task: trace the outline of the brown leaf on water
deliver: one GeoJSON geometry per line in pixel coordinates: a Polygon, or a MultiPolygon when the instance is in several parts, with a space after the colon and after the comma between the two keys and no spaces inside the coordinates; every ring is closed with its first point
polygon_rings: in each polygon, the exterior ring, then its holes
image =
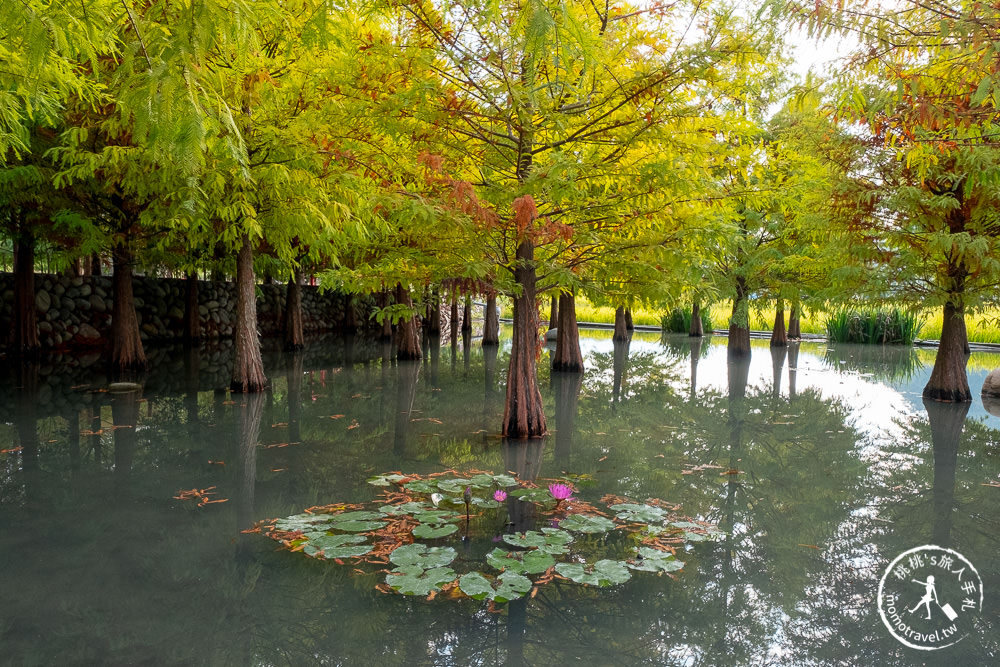
{"type": "Polygon", "coordinates": [[[730,469],[720,473],[720,476],[741,474],[744,472],[737,469],[730,469]]]}
{"type": "Polygon", "coordinates": [[[272,428],[286,428],[288,425],[288,423],[281,422],[272,424],[272,428]]]}
{"type": "Polygon", "coordinates": [[[225,462],[224,461],[212,460],[208,460],[208,464],[214,465],[225,466],[225,462]]]}
{"type": "Polygon", "coordinates": [[[427,421],[437,424],[442,424],[444,423],[440,420],[435,418],[430,417],[426,419],[428,420],[427,421]]]}
{"type": "Polygon", "coordinates": [[[23,450],[23,447],[20,446],[12,448],[0,450],[0,454],[6,454],[19,452],[23,450]]]}
{"type": "Polygon", "coordinates": [[[357,428],[361,425],[355,420],[351,420],[353,421],[348,425],[347,430],[352,430],[357,428]]]}
{"type": "Polygon", "coordinates": [[[983,483],[982,485],[984,486],[991,487],[1000,487],[1000,483],[983,483]]]}
{"type": "Polygon", "coordinates": [[[223,400],[222,405],[235,405],[235,401],[231,400],[227,400],[229,401],[224,401],[223,400]]]}
{"type": "Polygon", "coordinates": [[[606,460],[607,460],[608,456],[605,455],[598,459],[598,462],[602,462],[606,460]]]}
{"type": "Polygon", "coordinates": [[[329,418],[333,420],[344,418],[346,416],[343,414],[336,414],[334,415],[330,415],[329,418]]]}

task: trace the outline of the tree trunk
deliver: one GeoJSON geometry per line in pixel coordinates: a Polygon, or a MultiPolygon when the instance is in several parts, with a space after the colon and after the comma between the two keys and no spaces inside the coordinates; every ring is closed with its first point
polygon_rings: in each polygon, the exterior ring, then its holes
{"type": "Polygon", "coordinates": [[[697,375],[698,365],[700,358],[703,341],[699,338],[691,342],[690,364],[691,368],[690,377],[690,388],[689,397],[692,401],[695,398],[697,390],[697,375]]]}
{"type": "MultiPolygon", "coordinates": [[[[387,314],[381,325],[380,330],[379,339],[382,341],[389,341],[392,337],[392,324],[391,319],[387,314]]],[[[390,295],[389,290],[385,289],[378,294],[378,304],[380,308],[385,309],[390,305],[390,295]]]]}
{"type": "Polygon", "coordinates": [[[789,346],[788,353],[788,358],[789,368],[788,372],[789,380],[789,402],[796,397],[796,389],[797,371],[798,355],[800,347],[798,343],[794,343],[789,346]]]}
{"type": "Polygon", "coordinates": [[[776,303],[776,314],[771,336],[770,343],[770,347],[783,347],[788,345],[788,335],[785,328],[784,313],[784,300],[779,298],[776,303]]]}
{"type": "Polygon", "coordinates": [[[440,337],[441,329],[441,297],[439,292],[436,288],[431,290],[430,295],[430,300],[428,308],[429,322],[427,327],[428,335],[432,337],[440,337]]]}
{"type": "Polygon", "coordinates": [[[344,295],[344,318],[343,327],[345,331],[355,333],[358,329],[358,323],[355,309],[354,296],[348,293],[344,295]]]}
{"type": "MultiPolygon", "coordinates": [[[[415,360],[421,358],[420,338],[416,319],[416,315],[410,315],[398,321],[396,334],[397,338],[397,360],[415,360]]],[[[413,306],[409,292],[401,284],[397,284],[396,291],[396,303],[405,305],[410,310],[413,306]]]]}
{"type": "Polygon", "coordinates": [[[797,340],[801,339],[800,323],[801,307],[798,299],[796,297],[792,303],[789,318],[787,335],[788,339],[797,340]]]}
{"type": "Polygon", "coordinates": [[[575,310],[575,296],[571,293],[560,293],[558,308],[559,320],[557,326],[556,348],[552,360],[551,370],[559,372],[583,372],[584,366],[579,340],[579,333],[575,310]]]}
{"type": "Polygon", "coordinates": [[[117,394],[112,397],[111,403],[112,419],[114,427],[113,439],[114,449],[115,475],[120,484],[127,483],[134,461],[137,442],[137,427],[141,404],[141,389],[135,389],[121,394],[117,394]]]}
{"type": "Polygon", "coordinates": [[[471,333],[472,329],[472,299],[471,295],[466,295],[465,298],[463,311],[461,328],[462,332],[466,332],[471,333]]]}
{"type": "Polygon", "coordinates": [[[691,321],[689,329],[689,336],[694,337],[700,337],[704,336],[704,326],[702,321],[699,302],[695,300],[692,305],[692,312],[691,321]]]}
{"type": "Polygon", "coordinates": [[[89,257],[89,274],[92,276],[101,276],[102,274],[101,258],[99,253],[95,253],[89,257]]]}
{"type": "Polygon", "coordinates": [[[550,307],[549,324],[548,328],[549,330],[557,328],[559,324],[559,295],[552,295],[551,300],[550,307]]]}
{"type": "Polygon", "coordinates": [[[249,234],[244,233],[237,257],[236,289],[237,293],[235,335],[234,349],[235,355],[231,388],[234,392],[251,393],[262,391],[266,384],[266,378],[264,374],[257,320],[255,281],[253,262],[253,247],[249,234]]]}
{"type": "Polygon", "coordinates": [[[534,247],[532,241],[523,239],[518,246],[516,256],[518,261],[514,273],[515,280],[521,287],[521,294],[514,299],[513,337],[502,426],[502,436],[510,438],[524,438],[543,437],[546,432],[546,424],[541,395],[537,380],[536,365],[536,352],[538,344],[538,330],[536,296],[536,270],[534,262],[534,247]]]}
{"type": "Polygon", "coordinates": [[[132,272],[132,254],[128,242],[125,241],[113,247],[113,296],[111,332],[112,338],[112,366],[116,373],[132,370],[141,370],[146,368],[148,362],[144,351],[134,304],[132,272]]]}
{"type": "Polygon", "coordinates": [[[299,268],[295,268],[287,285],[285,309],[283,321],[283,336],[284,348],[289,351],[300,350],[304,348],[304,339],[301,300],[301,272],[299,268]]]}
{"type": "Polygon", "coordinates": [[[770,350],[772,359],[772,398],[780,398],[781,376],[788,350],[786,345],[771,346],[770,350]]]}
{"type": "Polygon", "coordinates": [[[482,346],[499,346],[499,320],[496,302],[497,301],[496,294],[488,294],[486,301],[484,316],[484,332],[482,342],[482,346]]]}
{"type": "Polygon", "coordinates": [[[626,308],[624,314],[625,323],[625,327],[627,331],[634,331],[635,327],[634,326],[631,310],[628,308],[626,308]]]}
{"type": "Polygon", "coordinates": [[[27,223],[22,223],[14,244],[14,295],[12,328],[10,336],[11,354],[27,356],[37,354],[40,348],[40,343],[37,326],[37,311],[35,295],[34,262],[35,239],[27,223]]]}
{"type": "Polygon", "coordinates": [[[614,330],[612,341],[624,341],[628,339],[627,326],[625,315],[625,308],[619,305],[616,309],[615,315],[614,330]]]}
{"type": "Polygon", "coordinates": [[[972,400],[972,394],[969,387],[966,371],[966,359],[964,349],[966,343],[964,315],[963,309],[949,302],[944,305],[944,320],[941,338],[933,369],[929,380],[923,391],[923,398],[945,402],[968,402],[972,400]]]}
{"type": "Polygon", "coordinates": [[[746,357],[750,356],[749,308],[745,278],[738,277],[736,281],[736,295],[734,299],[729,329],[728,346],[728,357],[746,357]]]}
{"type": "Polygon", "coordinates": [[[459,314],[457,294],[453,292],[451,296],[449,323],[450,338],[454,346],[457,342],[457,339],[459,323],[459,314]]]}
{"type": "MultiPolygon", "coordinates": [[[[236,443],[238,448],[239,472],[239,494],[236,505],[237,529],[241,531],[250,528],[257,518],[254,510],[258,447],[260,443],[260,433],[265,397],[257,393],[238,398],[238,402],[236,443]]],[[[248,548],[243,544],[240,548],[248,548]]]]}
{"type": "Polygon", "coordinates": [[[301,409],[302,379],[304,374],[303,355],[300,351],[291,355],[286,376],[287,386],[286,398],[287,402],[288,428],[288,443],[297,443],[301,441],[301,409]]]}
{"type": "Polygon", "coordinates": [[[201,336],[201,328],[199,306],[199,283],[197,275],[194,271],[186,276],[185,291],[185,306],[183,324],[183,341],[187,344],[193,344],[200,340],[201,336]]]}
{"type": "Polygon", "coordinates": [[[613,341],[613,406],[620,402],[621,398],[625,372],[628,360],[630,343],[629,339],[613,341]]]}
{"type": "Polygon", "coordinates": [[[396,412],[393,433],[393,453],[397,456],[403,456],[406,451],[408,429],[411,419],[414,399],[419,376],[420,364],[412,360],[397,364],[396,385],[396,412]]]}

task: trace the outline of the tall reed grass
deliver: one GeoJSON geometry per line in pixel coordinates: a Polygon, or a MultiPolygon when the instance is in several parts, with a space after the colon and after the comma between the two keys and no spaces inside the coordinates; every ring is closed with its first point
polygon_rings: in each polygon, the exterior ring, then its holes
{"type": "Polygon", "coordinates": [[[898,309],[885,310],[869,309],[840,309],[831,314],[826,322],[827,336],[833,342],[851,343],[911,345],[919,334],[924,323],[916,314],[898,309]]]}
{"type": "MultiPolygon", "coordinates": [[[[689,308],[675,308],[668,313],[662,315],[660,324],[663,332],[682,333],[689,333],[691,327],[692,317],[692,310],[689,308]]],[[[712,332],[712,318],[707,308],[700,311],[700,317],[705,332],[712,332]]]]}

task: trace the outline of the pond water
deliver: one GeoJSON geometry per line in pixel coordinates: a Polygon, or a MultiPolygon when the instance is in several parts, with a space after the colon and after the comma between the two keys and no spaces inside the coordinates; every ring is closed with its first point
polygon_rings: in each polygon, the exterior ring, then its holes
{"type": "MultiPolygon", "coordinates": [[[[296,357],[272,352],[265,357],[271,390],[257,398],[227,395],[229,347],[153,350],[153,368],[139,393],[109,394],[99,359],[59,359],[37,366],[10,369],[0,388],[0,450],[0,491],[0,662],[11,664],[165,664],[504,665],[576,663],[590,665],[980,665],[1000,661],[1000,418],[989,416],[978,399],[972,406],[923,405],[919,396],[934,357],[923,352],[801,343],[773,355],[765,341],[755,341],[749,365],[727,365],[724,337],[704,340],[636,334],[629,345],[612,345],[609,332],[583,332],[585,375],[549,374],[542,352],[540,379],[551,435],[543,440],[505,443],[498,436],[508,349],[485,354],[476,340],[431,349],[422,362],[393,365],[380,345],[348,338],[318,339],[296,357]],[[536,597],[490,608],[482,601],[406,597],[374,590],[384,575],[280,550],[262,535],[241,533],[260,519],[287,516],[314,505],[372,500],[379,491],[364,480],[385,471],[428,473],[448,469],[512,470],[528,480],[576,475],[579,498],[594,500],[607,493],[639,500],[654,497],[680,504],[682,514],[719,525],[726,538],[689,545],[677,555],[687,565],[673,576],[641,575],[618,587],[596,589],[560,581],[539,589],[536,597]],[[888,563],[903,551],[929,542],[954,549],[976,565],[985,589],[985,605],[970,635],[950,648],[928,652],[904,647],[889,634],[876,609],[877,584],[888,563]],[[189,489],[206,490],[213,504],[174,498],[189,489]]],[[[494,535],[441,539],[467,555],[492,549],[494,535]]],[[[1000,357],[978,352],[970,358],[970,381],[975,390],[1000,357]]]]}

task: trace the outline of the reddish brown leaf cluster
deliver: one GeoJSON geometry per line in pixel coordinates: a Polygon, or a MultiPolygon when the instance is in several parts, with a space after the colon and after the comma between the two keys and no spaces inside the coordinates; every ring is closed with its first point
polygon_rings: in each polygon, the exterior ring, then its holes
{"type": "Polygon", "coordinates": [[[198,499],[197,507],[201,507],[209,504],[222,503],[227,502],[229,498],[213,499],[209,497],[215,495],[215,485],[204,489],[179,490],[173,498],[179,500],[191,500],[198,499]]]}

